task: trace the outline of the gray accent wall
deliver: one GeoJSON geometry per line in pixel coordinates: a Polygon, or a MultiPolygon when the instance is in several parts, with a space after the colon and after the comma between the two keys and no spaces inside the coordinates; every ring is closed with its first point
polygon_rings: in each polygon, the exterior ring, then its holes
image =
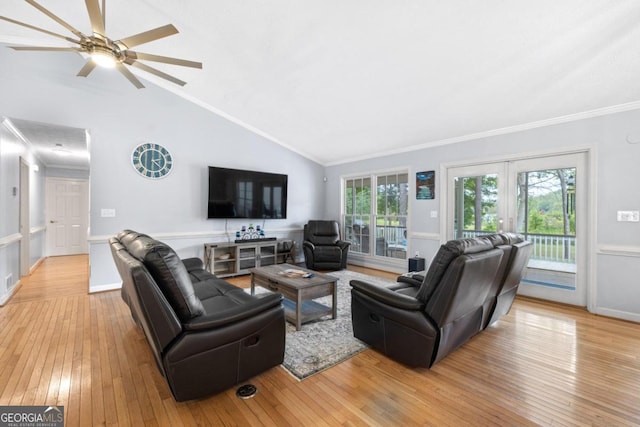
{"type": "Polygon", "coordinates": [[[640,111],[635,110],[548,126],[448,145],[440,146],[326,167],[327,184],[326,217],[339,217],[341,208],[339,200],[341,177],[356,174],[407,166],[411,174],[421,171],[436,170],[436,200],[410,200],[409,255],[417,251],[428,260],[435,254],[440,243],[446,239],[445,230],[441,230],[440,213],[442,171],[440,165],[465,162],[479,162],[488,159],[534,155],[543,152],[589,148],[591,159],[590,170],[592,187],[588,190],[591,219],[588,237],[592,243],[589,250],[589,309],[597,313],[636,321],[640,321],[640,288],[637,284],[640,270],[640,223],[616,222],[616,210],[640,210],[640,190],[637,184],[640,180],[640,111]],[[430,211],[438,211],[438,218],[431,218],[430,211]]]}

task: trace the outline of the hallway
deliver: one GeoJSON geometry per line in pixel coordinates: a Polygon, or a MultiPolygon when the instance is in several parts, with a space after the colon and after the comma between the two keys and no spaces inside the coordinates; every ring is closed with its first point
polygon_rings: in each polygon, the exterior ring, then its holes
{"type": "Polygon", "coordinates": [[[88,295],[89,261],[89,255],[73,255],[69,256],[48,257],[40,264],[32,274],[21,278],[20,287],[6,304],[15,304],[65,296],[88,295]]]}

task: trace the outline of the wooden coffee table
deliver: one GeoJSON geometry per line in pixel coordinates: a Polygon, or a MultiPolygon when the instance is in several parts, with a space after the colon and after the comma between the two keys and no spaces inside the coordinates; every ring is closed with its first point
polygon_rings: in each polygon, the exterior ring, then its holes
{"type": "Polygon", "coordinates": [[[284,304],[286,319],[296,325],[296,330],[300,330],[302,324],[330,314],[334,320],[337,316],[337,284],[338,278],[322,274],[293,265],[287,264],[277,264],[268,266],[249,269],[251,276],[251,294],[255,295],[255,286],[260,286],[275,292],[281,293],[285,297],[284,304]],[[285,274],[285,270],[299,270],[313,274],[313,277],[306,278],[298,276],[289,277],[285,274]],[[332,308],[312,300],[329,295],[332,295],[332,308]]]}

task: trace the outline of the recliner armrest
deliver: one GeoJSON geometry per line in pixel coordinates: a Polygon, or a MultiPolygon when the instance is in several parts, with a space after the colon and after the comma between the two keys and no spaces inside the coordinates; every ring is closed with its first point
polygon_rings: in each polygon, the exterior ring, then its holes
{"type": "Polygon", "coordinates": [[[420,311],[424,309],[424,304],[415,298],[383,287],[359,280],[351,280],[350,284],[352,288],[360,292],[385,304],[405,310],[420,311]]]}
{"type": "Polygon", "coordinates": [[[413,287],[419,288],[424,280],[424,277],[423,277],[419,275],[408,276],[402,275],[397,277],[397,282],[401,283],[405,283],[413,287]],[[416,276],[420,277],[421,278],[417,278],[416,276]]]}
{"type": "Polygon", "coordinates": [[[315,249],[315,245],[309,241],[303,241],[303,248],[305,248],[313,250],[315,249]]]}
{"type": "Polygon", "coordinates": [[[199,258],[194,257],[192,258],[181,259],[185,267],[189,272],[195,270],[203,270],[204,266],[203,261],[199,258]]]}
{"type": "Polygon", "coordinates": [[[341,248],[343,250],[349,247],[351,244],[350,242],[341,240],[338,240],[335,244],[341,248]]]}
{"type": "Polygon", "coordinates": [[[254,316],[259,313],[274,307],[281,305],[283,297],[280,293],[273,293],[257,298],[253,301],[225,310],[215,313],[200,316],[189,321],[183,324],[184,331],[199,331],[216,328],[221,326],[239,321],[254,316]]]}

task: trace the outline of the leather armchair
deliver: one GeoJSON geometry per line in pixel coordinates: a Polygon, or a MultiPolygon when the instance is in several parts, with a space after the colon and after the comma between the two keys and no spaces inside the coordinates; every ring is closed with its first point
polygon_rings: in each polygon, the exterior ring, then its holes
{"type": "Polygon", "coordinates": [[[199,398],[222,391],[283,362],[286,330],[281,294],[269,294],[259,299],[205,271],[199,258],[180,260],[171,247],[146,235],[127,230],[110,239],[110,248],[123,283],[121,293],[136,323],[143,331],[160,371],[165,378],[175,399],[181,401],[199,398]]]}
{"type": "Polygon", "coordinates": [[[350,243],[346,241],[340,240],[339,224],[335,221],[310,220],[304,227],[303,248],[305,259],[306,267],[313,270],[338,270],[346,268],[348,252],[350,243]]]}
{"type": "Polygon", "coordinates": [[[351,280],[353,335],[389,357],[411,366],[428,367],[443,358],[482,330],[483,304],[496,275],[503,253],[486,238],[452,240],[441,246],[419,287],[406,282],[387,287],[377,286],[360,280],[351,280]]]}

